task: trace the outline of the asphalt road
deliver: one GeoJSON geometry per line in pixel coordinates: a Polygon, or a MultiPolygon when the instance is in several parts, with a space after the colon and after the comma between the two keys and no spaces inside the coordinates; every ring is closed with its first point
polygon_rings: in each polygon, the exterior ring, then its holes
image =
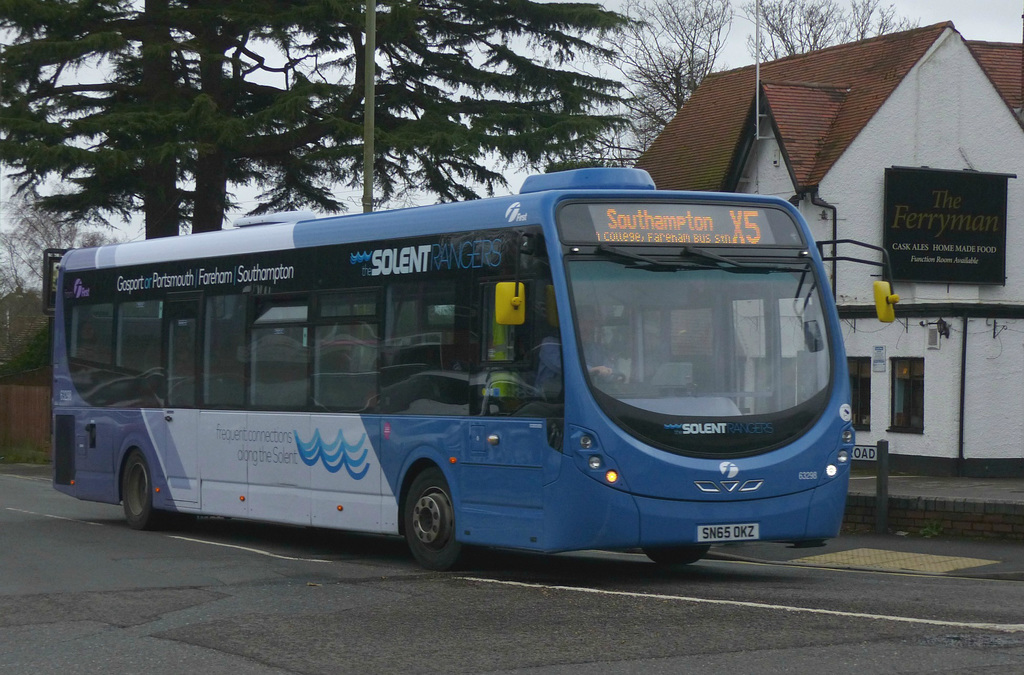
{"type": "Polygon", "coordinates": [[[400,540],[205,518],[175,532],[135,532],[124,525],[119,507],[80,502],[53,491],[45,478],[13,475],[0,464],[0,673],[470,673],[783,673],[1024,673],[1024,582],[711,560],[673,571],[662,570],[640,555],[597,553],[545,556],[492,552],[476,555],[470,568],[456,573],[430,573],[417,568],[400,540]]]}

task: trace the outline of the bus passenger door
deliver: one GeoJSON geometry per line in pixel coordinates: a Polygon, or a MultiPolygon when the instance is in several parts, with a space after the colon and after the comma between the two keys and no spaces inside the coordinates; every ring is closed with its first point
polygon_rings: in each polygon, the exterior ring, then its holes
{"type": "Polygon", "coordinates": [[[459,529],[470,532],[464,538],[469,543],[516,546],[520,548],[543,549],[543,487],[545,454],[552,452],[548,442],[544,417],[545,407],[536,387],[536,351],[531,344],[540,341],[540,332],[531,325],[499,325],[494,319],[494,284],[483,284],[483,350],[481,367],[473,382],[474,407],[480,415],[469,424],[468,452],[461,466],[460,483],[463,514],[459,529]]]}
{"type": "Polygon", "coordinates": [[[171,498],[174,502],[189,506],[199,506],[199,486],[197,444],[198,419],[197,400],[197,386],[199,297],[195,293],[176,299],[171,297],[166,304],[164,318],[164,339],[166,347],[166,375],[167,393],[163,421],[166,426],[166,437],[160,452],[171,498]]]}
{"type": "Polygon", "coordinates": [[[481,419],[470,424],[469,452],[461,464],[460,479],[463,513],[459,529],[469,531],[466,542],[482,544],[514,546],[521,548],[543,549],[543,480],[542,453],[549,450],[544,420],[494,417],[481,419]]]}

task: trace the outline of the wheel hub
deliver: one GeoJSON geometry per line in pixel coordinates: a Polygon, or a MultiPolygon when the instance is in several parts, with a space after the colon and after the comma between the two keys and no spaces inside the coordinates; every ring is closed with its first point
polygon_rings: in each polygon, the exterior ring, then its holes
{"type": "Polygon", "coordinates": [[[413,522],[416,537],[426,545],[435,545],[442,542],[446,539],[450,521],[450,511],[447,504],[443,499],[443,495],[433,493],[422,496],[416,503],[413,512],[413,522]]]}

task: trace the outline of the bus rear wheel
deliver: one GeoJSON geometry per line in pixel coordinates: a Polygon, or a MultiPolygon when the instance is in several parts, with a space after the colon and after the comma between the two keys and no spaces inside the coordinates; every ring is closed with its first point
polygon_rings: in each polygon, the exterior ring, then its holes
{"type": "Polygon", "coordinates": [[[414,480],[409,490],[404,509],[404,524],[405,536],[413,556],[422,567],[432,570],[443,571],[456,567],[462,554],[462,544],[455,539],[455,513],[447,482],[439,469],[431,468],[419,474],[414,480]]]}
{"type": "Polygon", "coordinates": [[[145,530],[155,529],[159,523],[158,512],[153,508],[152,497],[153,486],[149,468],[144,456],[139,450],[132,450],[125,463],[121,481],[122,504],[127,523],[132,529],[145,530]]]}
{"type": "Polygon", "coordinates": [[[686,565],[694,563],[698,561],[704,557],[710,549],[710,545],[700,545],[696,546],[660,547],[644,548],[643,551],[651,560],[660,565],[686,565]]]}

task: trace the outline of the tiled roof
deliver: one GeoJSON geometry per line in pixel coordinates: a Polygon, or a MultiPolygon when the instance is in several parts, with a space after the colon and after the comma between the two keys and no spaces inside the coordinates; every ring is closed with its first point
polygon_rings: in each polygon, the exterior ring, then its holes
{"type": "MultiPolygon", "coordinates": [[[[950,21],[794,56],[761,65],[761,83],[800,190],[811,188],[818,183],[917,62],[946,30],[956,30],[950,21]]],[[[736,168],[744,158],[752,135],[755,68],[751,66],[709,75],[636,164],[649,171],[660,189],[731,190],[735,188],[736,168]]]]}
{"type": "Polygon", "coordinates": [[[1020,110],[1024,105],[1024,97],[1022,97],[1022,81],[1024,81],[1024,45],[1012,43],[996,43],[968,41],[967,45],[975,58],[986,72],[1000,94],[1011,109],[1020,110]]]}
{"type": "Polygon", "coordinates": [[[850,91],[846,87],[809,84],[779,84],[764,82],[763,91],[775,125],[777,137],[784,139],[783,148],[796,185],[809,185],[819,173],[823,175],[824,171],[818,171],[823,140],[828,138],[850,91]]]}

